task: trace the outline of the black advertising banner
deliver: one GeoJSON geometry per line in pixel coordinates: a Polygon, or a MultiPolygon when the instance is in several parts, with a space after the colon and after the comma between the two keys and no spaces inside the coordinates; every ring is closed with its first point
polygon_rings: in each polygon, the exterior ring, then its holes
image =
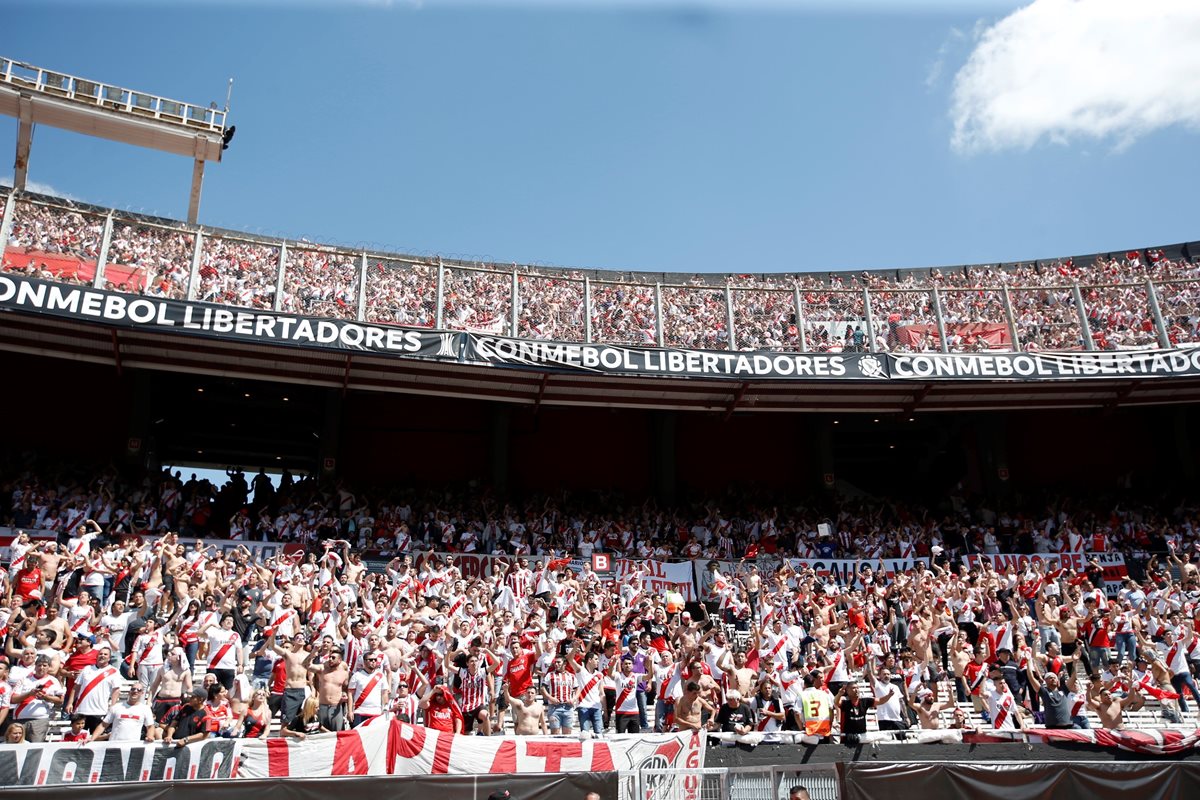
{"type": "Polygon", "coordinates": [[[967,353],[945,354],[794,353],[691,350],[515,339],[477,333],[441,332],[332,319],[304,317],[276,312],[138,296],[37,280],[4,273],[0,277],[0,311],[21,312],[142,331],[176,333],[213,339],[363,353],[468,364],[609,375],[751,380],[833,381],[1070,380],[1093,378],[1163,378],[1200,375],[1200,347],[1158,350],[1046,353],[967,353]]]}
{"type": "Polygon", "coordinates": [[[932,797],[968,797],[974,800],[1074,800],[1085,797],[1100,800],[1123,800],[1134,797],[1144,800],[1179,800],[1200,796],[1200,764],[1157,761],[1153,762],[1071,763],[910,763],[846,764],[844,800],[925,800],[932,797]]]}

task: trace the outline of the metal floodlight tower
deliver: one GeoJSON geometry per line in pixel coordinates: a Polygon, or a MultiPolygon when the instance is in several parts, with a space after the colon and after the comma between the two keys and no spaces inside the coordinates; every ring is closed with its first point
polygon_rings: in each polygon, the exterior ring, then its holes
{"type": "Polygon", "coordinates": [[[231,78],[224,108],[218,109],[215,102],[205,107],[73,76],[0,57],[0,113],[17,118],[19,123],[14,172],[14,190],[25,190],[34,124],[39,124],[194,158],[193,175],[189,199],[188,222],[197,223],[205,161],[219,161],[235,130],[233,126],[226,126],[232,82],[231,78]]]}

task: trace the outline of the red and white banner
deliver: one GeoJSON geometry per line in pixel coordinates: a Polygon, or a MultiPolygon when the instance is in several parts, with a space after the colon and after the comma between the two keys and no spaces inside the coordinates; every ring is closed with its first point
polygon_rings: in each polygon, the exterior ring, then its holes
{"type": "MultiPolygon", "coordinates": [[[[623,581],[638,570],[642,570],[641,589],[649,595],[661,595],[669,591],[679,592],[687,602],[697,600],[693,579],[691,561],[671,562],[614,558],[611,562],[611,571],[602,577],[606,580],[623,581]]],[[[444,561],[452,559],[465,580],[490,577],[496,564],[503,563],[512,566],[517,558],[510,556],[498,556],[477,554],[421,553],[414,555],[414,561],[420,568],[429,557],[436,556],[444,561]]],[[[591,559],[573,558],[566,563],[576,573],[582,571],[584,564],[591,564],[591,559]]],[[[549,556],[529,557],[531,563],[550,561],[549,556]]]]}
{"type": "Polygon", "coordinates": [[[1024,731],[990,731],[978,733],[963,733],[963,743],[980,744],[1003,742],[1024,742],[1032,744],[1087,744],[1129,752],[1150,755],[1172,755],[1200,750],[1200,730],[1186,731],[1170,729],[1142,730],[1072,729],[1060,730],[1035,728],[1024,731]]]}
{"type": "Polygon", "coordinates": [[[276,739],[244,742],[238,777],[265,778],[325,777],[345,775],[419,775],[629,771],[646,766],[656,769],[702,768],[705,744],[702,734],[645,734],[585,740],[544,736],[477,737],[449,734],[421,726],[395,722],[376,724],[338,733],[313,736],[304,741],[276,739]]]}
{"type": "Polygon", "coordinates": [[[1114,598],[1121,588],[1121,584],[1129,575],[1123,554],[1118,552],[1074,552],[1070,553],[999,554],[971,554],[963,557],[969,568],[976,568],[984,561],[988,561],[997,572],[1005,572],[1011,567],[1018,573],[1023,573],[1032,566],[1040,566],[1043,572],[1050,572],[1058,569],[1073,570],[1077,573],[1084,573],[1089,562],[1094,560],[1102,567],[1107,594],[1114,598]]]}
{"type": "Polygon", "coordinates": [[[289,778],[324,777],[347,775],[388,775],[389,751],[389,725],[385,720],[346,731],[311,736],[304,740],[285,738],[269,738],[265,740],[244,740],[237,778],[289,778]]]}
{"type": "MultiPolygon", "coordinates": [[[[859,572],[868,568],[876,574],[880,569],[880,560],[801,558],[788,558],[787,563],[799,573],[810,568],[822,579],[832,579],[840,585],[861,589],[858,578],[859,572]]],[[[738,576],[746,571],[748,563],[755,563],[766,578],[783,563],[780,559],[768,556],[760,556],[752,562],[717,560],[718,570],[726,579],[738,576]]],[[[929,566],[929,558],[884,558],[883,568],[889,579],[899,572],[913,571],[917,562],[929,566]]],[[[705,599],[711,599],[712,576],[707,567],[709,560],[698,560],[694,562],[695,581],[705,599]]]]}

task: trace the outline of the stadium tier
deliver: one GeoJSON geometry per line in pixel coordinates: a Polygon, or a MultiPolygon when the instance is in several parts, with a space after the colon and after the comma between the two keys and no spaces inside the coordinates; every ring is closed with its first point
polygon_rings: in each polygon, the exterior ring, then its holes
{"type": "Polygon", "coordinates": [[[0,544],[4,549],[0,714],[0,785],[11,787],[169,780],[183,794],[211,779],[270,794],[281,778],[421,776],[404,791],[476,792],[433,777],[493,774],[546,796],[839,798],[872,775],[830,765],[892,752],[891,761],[1029,760],[1031,751],[1066,775],[1072,759],[1190,758],[1200,744],[1200,523],[1193,441],[1200,384],[1200,272],[1187,245],[1018,265],[879,273],[682,276],[495,267],[266,239],[17,193],[3,201],[0,344],[22,400],[0,451],[0,544]],[[187,474],[188,465],[262,464],[257,477],[230,468],[224,486],[187,474]]]}
{"type": "Polygon", "coordinates": [[[154,298],[194,301],[313,317],[571,343],[592,343],[738,352],[883,353],[1105,351],[1171,348],[1197,342],[1200,319],[1200,272],[1187,245],[1023,264],[865,273],[688,276],[504,267],[379,254],[216,231],[25,194],[4,198],[4,272],[154,298]]]}

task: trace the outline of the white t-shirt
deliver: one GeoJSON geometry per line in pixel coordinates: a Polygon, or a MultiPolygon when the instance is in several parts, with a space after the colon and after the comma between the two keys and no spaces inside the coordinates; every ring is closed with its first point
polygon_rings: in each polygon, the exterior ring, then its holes
{"type": "Polygon", "coordinates": [[[878,721],[903,722],[901,699],[903,691],[890,682],[886,683],[877,680],[872,682],[872,690],[875,698],[886,697],[890,691],[892,697],[876,707],[876,713],[878,721]]]}
{"type": "Polygon", "coordinates": [[[140,741],[143,736],[143,728],[154,724],[153,716],[149,707],[144,702],[132,706],[123,700],[111,706],[103,721],[110,726],[109,741],[140,741]]]}

